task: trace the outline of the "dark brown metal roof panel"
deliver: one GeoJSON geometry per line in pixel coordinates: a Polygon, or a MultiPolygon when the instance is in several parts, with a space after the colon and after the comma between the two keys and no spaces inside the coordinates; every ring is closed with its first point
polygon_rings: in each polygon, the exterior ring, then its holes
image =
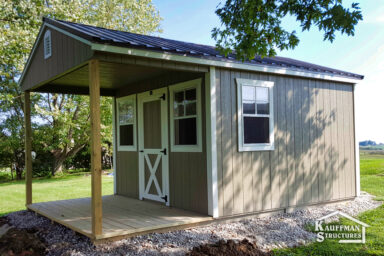
{"type": "MultiPolygon", "coordinates": [[[[233,53],[226,57],[221,54],[215,47],[168,39],[152,36],[138,34],[114,30],[65,21],[45,18],[43,20],[48,23],[58,27],[92,42],[98,43],[140,49],[145,49],[151,51],[156,51],[180,54],[187,56],[236,62],[243,63],[237,60],[233,53]]],[[[364,76],[357,74],[314,64],[289,58],[281,57],[268,57],[262,58],[257,56],[253,59],[244,62],[250,64],[259,64],[269,66],[276,66],[299,70],[323,73],[327,73],[350,78],[359,79],[363,79],[364,76]]]]}

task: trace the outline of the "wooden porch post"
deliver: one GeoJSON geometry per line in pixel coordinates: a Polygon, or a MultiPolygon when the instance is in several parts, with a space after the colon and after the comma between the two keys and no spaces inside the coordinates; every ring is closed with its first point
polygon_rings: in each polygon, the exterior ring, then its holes
{"type": "Polygon", "coordinates": [[[92,204],[91,208],[92,214],[92,232],[94,236],[101,235],[102,233],[102,207],[101,168],[101,146],[100,123],[100,88],[99,65],[99,60],[91,60],[89,63],[89,78],[90,100],[90,110],[91,132],[91,155],[92,197],[92,204]]]}
{"type": "Polygon", "coordinates": [[[30,93],[29,91],[25,91],[24,96],[24,116],[25,138],[25,167],[26,171],[25,175],[26,187],[26,205],[28,205],[32,204],[32,165],[31,142],[32,133],[31,124],[31,110],[30,93]]]}

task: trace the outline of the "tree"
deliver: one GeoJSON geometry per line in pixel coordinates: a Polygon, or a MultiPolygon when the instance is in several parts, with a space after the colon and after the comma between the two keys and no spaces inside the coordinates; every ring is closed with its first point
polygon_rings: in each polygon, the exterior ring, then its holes
{"type": "Polygon", "coordinates": [[[282,19],[288,15],[295,17],[300,24],[302,31],[308,30],[314,26],[324,33],[324,40],[334,41],[337,30],[350,36],[354,36],[354,29],[358,22],[363,19],[358,3],[352,3],[351,9],[343,7],[342,0],[304,0],[300,1],[294,0],[227,0],[224,5],[217,8],[216,13],[220,19],[223,26],[212,29],[212,36],[216,41],[218,49],[226,56],[234,50],[238,58],[243,60],[248,59],[253,59],[255,55],[266,56],[272,56],[276,55],[275,49],[283,50],[295,48],[299,43],[299,39],[296,34],[296,31],[287,31],[282,26],[282,19]]]}
{"type": "MultiPolygon", "coordinates": [[[[68,1],[58,0],[1,0],[0,5],[0,132],[3,136],[0,145],[0,151],[7,150],[12,152],[13,161],[18,167],[18,178],[21,178],[21,173],[24,167],[24,150],[23,103],[20,89],[17,83],[41,25],[43,16],[127,31],[144,34],[159,32],[160,16],[150,0],[110,0],[106,1],[100,0],[72,0],[68,1]]],[[[63,158],[68,157],[88,143],[87,125],[88,115],[87,111],[88,97],[68,95],[42,94],[32,93],[32,121],[34,129],[33,145],[48,144],[46,148],[52,153],[55,159],[53,170],[60,170],[63,158]],[[55,103],[48,104],[48,100],[56,100],[55,103]],[[81,110],[76,111],[77,106],[83,106],[81,110]],[[42,113],[48,117],[43,120],[42,113]],[[58,114],[66,113],[63,117],[58,114]]],[[[106,109],[111,106],[111,99],[103,99],[102,108],[106,109]]],[[[103,118],[112,120],[110,112],[106,111],[103,118]]],[[[111,129],[106,123],[104,131],[111,129]]]]}

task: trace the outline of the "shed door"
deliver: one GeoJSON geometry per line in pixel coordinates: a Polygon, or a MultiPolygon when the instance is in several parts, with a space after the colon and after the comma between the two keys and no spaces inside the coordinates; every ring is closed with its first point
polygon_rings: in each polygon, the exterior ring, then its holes
{"type": "Polygon", "coordinates": [[[140,199],[149,199],[165,203],[169,206],[169,193],[168,148],[168,130],[167,107],[167,88],[144,92],[138,96],[138,123],[139,145],[139,179],[140,199]]]}

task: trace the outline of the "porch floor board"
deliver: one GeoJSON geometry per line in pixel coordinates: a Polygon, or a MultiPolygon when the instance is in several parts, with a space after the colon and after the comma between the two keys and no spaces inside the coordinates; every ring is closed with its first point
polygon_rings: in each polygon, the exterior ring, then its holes
{"type": "Polygon", "coordinates": [[[84,198],[65,200],[36,203],[26,206],[31,210],[90,238],[93,240],[100,240],[121,237],[125,237],[154,232],[158,232],[176,229],[180,229],[210,222],[212,217],[207,216],[192,212],[170,207],[157,203],[148,201],[144,201],[117,195],[110,195],[108,196],[103,196],[103,231],[101,235],[95,237],[92,235],[91,202],[91,198],[84,198]]]}

